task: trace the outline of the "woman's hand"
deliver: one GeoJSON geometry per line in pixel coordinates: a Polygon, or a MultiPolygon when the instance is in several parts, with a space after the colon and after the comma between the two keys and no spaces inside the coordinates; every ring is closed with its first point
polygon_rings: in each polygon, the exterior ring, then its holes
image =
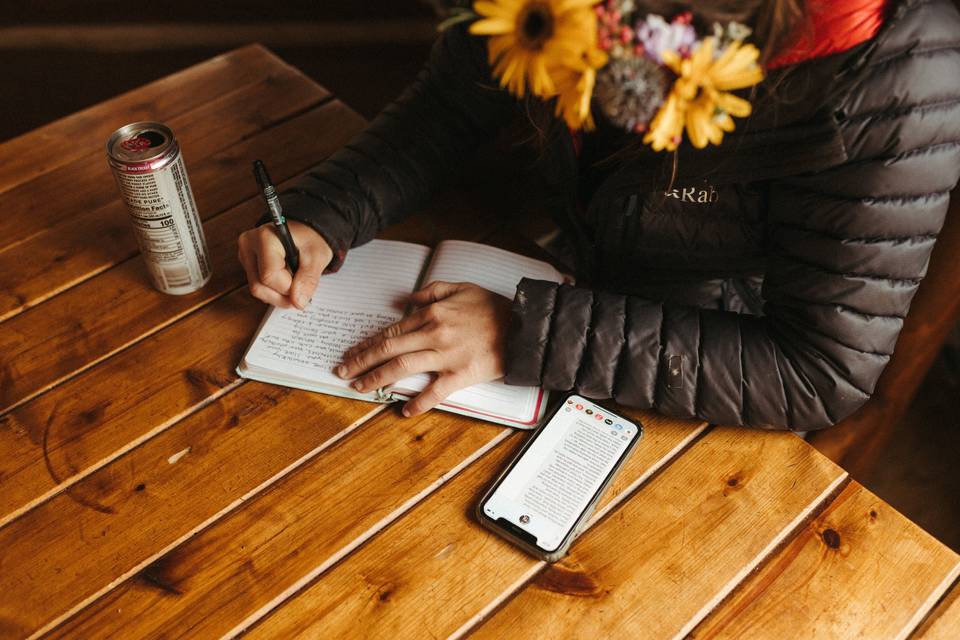
{"type": "Polygon", "coordinates": [[[264,224],[240,234],[238,242],[239,246],[238,256],[246,274],[251,294],[266,303],[285,308],[292,306],[302,309],[306,307],[319,281],[321,275],[333,257],[332,250],[322,236],[305,224],[295,221],[288,221],[288,226],[299,252],[299,265],[296,275],[292,275],[286,265],[284,248],[271,224],[264,224]]]}
{"type": "Polygon", "coordinates": [[[415,373],[436,372],[438,377],[417,396],[406,403],[403,413],[408,416],[418,415],[430,409],[456,390],[504,376],[505,344],[511,304],[509,299],[472,284],[462,283],[434,282],[411,295],[411,301],[420,308],[407,317],[347,351],[336,373],[343,378],[360,377],[352,384],[358,391],[365,392],[388,385],[415,373]]]}

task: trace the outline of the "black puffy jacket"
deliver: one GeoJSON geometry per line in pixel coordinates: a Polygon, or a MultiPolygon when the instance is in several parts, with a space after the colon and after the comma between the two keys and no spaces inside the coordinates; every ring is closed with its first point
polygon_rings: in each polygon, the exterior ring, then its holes
{"type": "MultiPolygon", "coordinates": [[[[807,430],[833,425],[867,401],[893,349],[948,207],[949,193],[960,177],[960,18],[950,0],[897,1],[878,36],[850,50],[772,73],[754,99],[754,111],[720,146],[698,151],[684,144],[675,156],[644,149],[601,171],[576,155],[570,134],[560,125],[553,128],[542,155],[558,224],[576,242],[578,287],[524,279],[517,289],[508,343],[506,382],[564,390],[709,422],[807,430]]],[[[306,222],[323,235],[335,250],[334,270],[350,248],[368,241],[381,229],[421,206],[473,147],[510,117],[518,105],[491,80],[483,41],[453,27],[440,38],[419,77],[370,127],[282,196],[289,217],[306,222]]]]}

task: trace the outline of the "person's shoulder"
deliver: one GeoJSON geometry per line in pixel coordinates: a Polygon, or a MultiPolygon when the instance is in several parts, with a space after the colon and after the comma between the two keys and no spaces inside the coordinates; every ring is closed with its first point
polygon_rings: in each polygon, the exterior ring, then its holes
{"type": "Polygon", "coordinates": [[[891,3],[886,27],[878,34],[876,48],[870,60],[870,65],[886,64],[899,60],[929,56],[960,51],[960,13],[953,0],[902,0],[891,3]]]}
{"type": "Polygon", "coordinates": [[[929,155],[944,156],[944,162],[951,162],[960,141],[960,14],[951,0],[903,0],[894,4],[883,28],[849,72],[853,77],[847,79],[849,90],[838,105],[843,117],[842,127],[849,157],[853,159],[895,157],[922,149],[929,155]]]}
{"type": "Polygon", "coordinates": [[[960,13],[952,0],[901,0],[892,3],[886,23],[869,48],[857,73],[865,90],[906,106],[915,100],[921,102],[929,96],[949,94],[960,97],[960,13]]]}

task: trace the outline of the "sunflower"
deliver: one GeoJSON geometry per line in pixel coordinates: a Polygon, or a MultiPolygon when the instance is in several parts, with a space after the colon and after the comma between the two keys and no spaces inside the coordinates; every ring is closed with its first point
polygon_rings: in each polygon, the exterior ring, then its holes
{"type": "Polygon", "coordinates": [[[668,50],[662,52],[663,61],[678,77],[664,105],[656,115],[644,140],[656,150],[676,150],[685,127],[692,145],[697,148],[720,143],[724,133],[733,131],[735,126],[731,116],[745,117],[751,114],[751,106],[749,102],[729,92],[755,85],[763,79],[762,69],[756,63],[759,53],[756,47],[735,41],[728,45],[718,57],[714,56],[715,38],[707,37],[690,58],[683,59],[678,53],[668,50]]]}
{"type": "Polygon", "coordinates": [[[583,73],[585,53],[594,61],[604,54],[597,50],[596,14],[591,8],[598,0],[477,0],[473,9],[483,18],[470,25],[470,33],[490,36],[488,47],[489,61],[502,86],[518,97],[523,97],[528,89],[537,96],[547,98],[559,94],[558,79],[568,91],[561,94],[564,105],[569,106],[575,103],[577,86],[584,86],[589,83],[583,76],[571,84],[568,74],[569,69],[583,73]]]}

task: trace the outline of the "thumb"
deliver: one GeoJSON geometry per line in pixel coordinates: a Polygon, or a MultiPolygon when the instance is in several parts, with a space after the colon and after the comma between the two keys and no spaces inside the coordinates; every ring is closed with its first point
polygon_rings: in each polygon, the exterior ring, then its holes
{"type": "Polygon", "coordinates": [[[415,304],[419,306],[427,305],[438,301],[452,295],[463,288],[463,283],[452,283],[440,281],[434,281],[411,295],[410,300],[415,304]]]}
{"type": "Polygon", "coordinates": [[[300,263],[292,281],[290,296],[294,305],[300,309],[304,309],[309,302],[318,284],[323,271],[326,265],[310,253],[301,253],[300,263]]]}

